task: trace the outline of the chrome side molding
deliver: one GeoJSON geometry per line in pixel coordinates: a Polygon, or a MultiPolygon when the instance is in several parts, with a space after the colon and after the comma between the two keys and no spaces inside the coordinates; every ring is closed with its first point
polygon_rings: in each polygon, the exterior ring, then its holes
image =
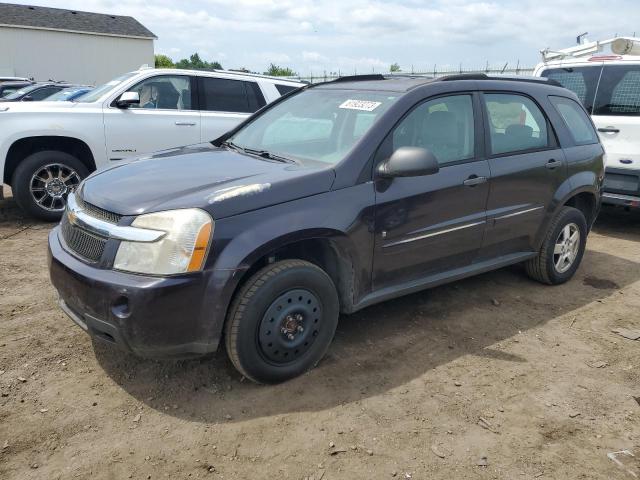
{"type": "Polygon", "coordinates": [[[128,226],[120,226],[101,220],[86,213],[78,204],[75,198],[75,194],[71,193],[67,198],[67,206],[65,214],[69,223],[94,235],[101,237],[127,241],[148,243],[157,241],[166,235],[166,232],[157,230],[139,228],[128,226]]]}

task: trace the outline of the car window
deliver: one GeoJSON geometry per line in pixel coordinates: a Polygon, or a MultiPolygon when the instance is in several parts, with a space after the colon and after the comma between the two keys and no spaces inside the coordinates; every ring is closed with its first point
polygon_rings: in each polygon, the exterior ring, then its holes
{"type": "Polygon", "coordinates": [[[550,96],[549,98],[564,121],[575,143],[579,145],[598,143],[598,136],[588,116],[577,102],[566,97],[550,96]]]}
{"type": "Polygon", "coordinates": [[[62,87],[44,87],[33,92],[27,95],[34,101],[39,101],[43,100],[52,95],[62,90],[62,87]]]}
{"type": "Polygon", "coordinates": [[[138,74],[137,72],[132,72],[118,77],[102,85],[97,87],[90,92],[78,99],[77,98],[78,103],[91,103],[97,101],[125,81],[138,74]]]}
{"type": "Polygon", "coordinates": [[[201,110],[214,111],[246,113],[253,113],[266,104],[264,97],[256,82],[206,77],[200,77],[201,90],[201,110]]]}
{"type": "Polygon", "coordinates": [[[149,109],[178,110],[191,110],[191,99],[192,95],[190,77],[186,76],[178,76],[167,75],[163,76],[155,76],[142,81],[127,90],[139,93],[140,101],[139,105],[131,105],[130,108],[149,109]]]}
{"type": "Polygon", "coordinates": [[[299,88],[299,87],[281,84],[275,84],[276,89],[277,89],[281,96],[286,94],[299,88]]]}
{"type": "Polygon", "coordinates": [[[546,119],[537,105],[530,99],[521,95],[511,94],[485,94],[484,99],[488,115],[491,144],[491,151],[493,155],[545,148],[549,146],[547,124],[546,119]]]}
{"type": "Polygon", "coordinates": [[[596,98],[593,115],[620,115],[633,116],[640,115],[640,65],[606,65],[603,70],[596,98]]]}
{"type": "Polygon", "coordinates": [[[599,64],[593,66],[566,68],[554,68],[542,71],[541,76],[557,81],[564,87],[574,92],[590,114],[592,112],[595,95],[602,68],[599,64]]]}
{"type": "Polygon", "coordinates": [[[410,112],[392,132],[393,151],[401,147],[409,146],[426,148],[434,154],[440,164],[444,164],[472,158],[474,157],[474,116],[472,99],[471,95],[457,95],[434,99],[423,103],[410,112]]]}

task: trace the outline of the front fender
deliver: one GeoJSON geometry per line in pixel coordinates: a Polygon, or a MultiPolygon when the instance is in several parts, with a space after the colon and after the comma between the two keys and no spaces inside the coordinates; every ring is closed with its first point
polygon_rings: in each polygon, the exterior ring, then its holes
{"type": "MultiPolygon", "coordinates": [[[[373,249],[373,218],[375,197],[372,182],[325,193],[222,219],[215,224],[212,248],[207,261],[207,268],[229,271],[246,271],[258,260],[271,252],[300,241],[312,239],[330,239],[341,255],[348,256],[353,268],[356,283],[360,291],[370,289],[370,273],[373,249]]],[[[242,275],[234,275],[229,281],[231,285],[225,287],[225,291],[235,291],[242,275]]]]}

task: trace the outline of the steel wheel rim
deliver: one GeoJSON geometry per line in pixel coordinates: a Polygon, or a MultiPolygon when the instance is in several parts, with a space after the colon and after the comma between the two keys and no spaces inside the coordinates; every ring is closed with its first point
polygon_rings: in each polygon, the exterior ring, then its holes
{"type": "Polygon", "coordinates": [[[39,207],[47,211],[54,212],[61,212],[65,209],[67,196],[76,189],[81,180],[79,174],[72,168],[66,165],[58,163],[52,163],[44,166],[39,169],[32,175],[29,186],[31,197],[39,207]]]}
{"type": "Polygon", "coordinates": [[[278,365],[289,364],[303,357],[311,348],[315,342],[320,332],[322,311],[321,304],[317,296],[309,290],[303,289],[293,289],[284,293],[274,300],[265,312],[259,326],[257,334],[257,343],[262,356],[270,363],[278,365]]]}
{"type": "Polygon", "coordinates": [[[579,252],[581,236],[579,227],[574,223],[568,223],[561,231],[556,240],[554,247],[554,257],[553,255],[555,269],[559,273],[564,273],[570,269],[574,264],[579,252]]]}

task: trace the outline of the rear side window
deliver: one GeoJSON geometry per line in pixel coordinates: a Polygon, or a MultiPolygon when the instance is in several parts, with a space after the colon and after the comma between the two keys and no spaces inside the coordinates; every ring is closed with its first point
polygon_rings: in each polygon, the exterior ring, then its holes
{"type": "Polygon", "coordinates": [[[569,98],[554,96],[549,96],[551,101],[567,126],[574,141],[578,145],[583,145],[597,143],[598,137],[589,118],[579,104],[569,98]]]}
{"type": "Polygon", "coordinates": [[[484,99],[488,115],[491,141],[491,151],[493,155],[500,155],[514,152],[543,149],[549,146],[547,122],[545,117],[537,105],[530,99],[521,95],[513,94],[485,94],[484,99]]]}
{"type": "Polygon", "coordinates": [[[266,104],[265,100],[257,84],[258,83],[235,80],[205,77],[200,77],[200,104],[201,110],[246,113],[253,113],[266,104]]]}
{"type": "Polygon", "coordinates": [[[45,87],[41,89],[36,90],[28,95],[35,101],[41,101],[52,95],[56,93],[62,89],[62,87],[57,87],[45,87]]]}
{"type": "Polygon", "coordinates": [[[298,89],[300,87],[296,87],[287,85],[279,84],[275,84],[275,86],[277,90],[280,94],[282,96],[290,92],[298,89]]]}
{"type": "Polygon", "coordinates": [[[564,87],[574,92],[590,114],[592,112],[594,101],[602,67],[598,65],[593,66],[566,68],[559,68],[549,69],[542,72],[541,76],[557,81],[564,87]]]}
{"type": "Polygon", "coordinates": [[[593,112],[594,115],[614,115],[635,116],[640,115],[640,65],[608,65],[604,67],[599,85],[593,112]]]}

